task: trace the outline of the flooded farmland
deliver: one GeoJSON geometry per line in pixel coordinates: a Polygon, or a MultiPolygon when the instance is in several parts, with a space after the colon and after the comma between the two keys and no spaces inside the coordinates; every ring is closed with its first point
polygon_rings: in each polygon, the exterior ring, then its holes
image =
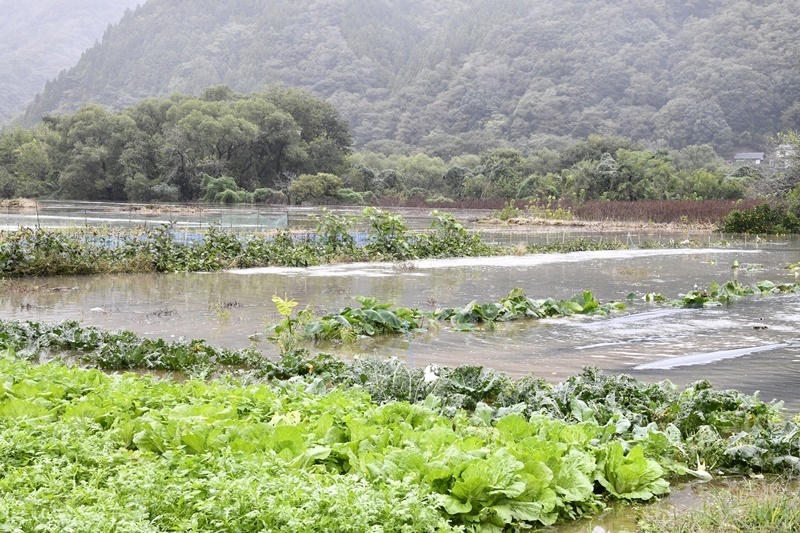
{"type": "MultiPolygon", "coordinates": [[[[222,272],[51,278],[7,282],[0,307],[4,318],[46,321],[72,319],[109,329],[125,328],[148,336],[203,338],[218,346],[243,347],[262,338],[266,326],[280,318],[270,300],[273,295],[292,298],[321,314],[355,304],[356,295],[373,296],[400,305],[428,310],[496,300],[519,286],[531,297],[565,299],[583,290],[592,290],[600,301],[625,301],[628,308],[609,317],[561,318],[501,325],[493,331],[457,332],[443,326],[422,334],[358,341],[352,345],[328,344],[316,348],[349,357],[364,353],[399,358],[417,366],[482,364],[520,377],[531,373],[557,382],[591,365],[609,372],[624,372],[645,380],[669,379],[680,385],[706,378],[719,388],[736,388],[748,393],[759,390],[764,400],[783,400],[791,411],[800,409],[800,295],[748,296],[730,306],[683,310],[642,301],[641,295],[657,292],[671,299],[696,287],[736,279],[745,284],[767,279],[777,282],[794,282],[795,274],[786,267],[800,258],[800,244],[796,239],[781,242],[735,248],[677,249],[640,249],[562,254],[334,265],[303,269],[269,268],[222,272]]],[[[272,346],[262,340],[259,345],[267,353],[277,353],[272,346]]]]}

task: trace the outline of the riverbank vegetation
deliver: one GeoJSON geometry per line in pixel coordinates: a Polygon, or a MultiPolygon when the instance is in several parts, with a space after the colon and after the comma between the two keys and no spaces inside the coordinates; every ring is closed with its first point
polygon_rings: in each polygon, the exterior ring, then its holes
{"type": "MultiPolygon", "coordinates": [[[[776,204],[797,186],[799,136],[789,131],[773,142],[788,148],[771,158],[771,165],[745,166],[727,164],[709,145],[691,145],[671,150],[651,149],[624,138],[594,135],[555,150],[543,149],[525,151],[505,146],[445,158],[421,153],[353,152],[348,128],[332,106],[302,91],[277,87],[247,95],[235,94],[225,86],[208,88],[201,96],[174,95],[163,99],[148,99],[125,110],[112,112],[98,105],[88,105],[72,115],[52,116],[32,129],[10,129],[0,132],[0,195],[103,201],[168,202],[362,204],[424,202],[441,205],[469,202],[512,201],[516,207],[526,205],[552,215],[559,208],[580,213],[584,202],[605,202],[733,200],[761,196],[776,204]]],[[[785,207],[794,213],[797,207],[790,201],[785,207]]]]}

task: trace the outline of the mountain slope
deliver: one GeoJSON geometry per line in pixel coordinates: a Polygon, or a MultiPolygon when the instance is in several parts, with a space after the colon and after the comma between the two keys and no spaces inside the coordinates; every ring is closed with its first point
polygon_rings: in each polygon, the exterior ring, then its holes
{"type": "Polygon", "coordinates": [[[127,8],[134,8],[141,0],[38,0],[34,2],[0,1],[0,88],[0,124],[15,113],[21,112],[37,92],[42,90],[46,81],[57,75],[61,70],[73,66],[85,50],[101,37],[108,25],[119,20],[127,8]]]}
{"type": "Polygon", "coordinates": [[[655,0],[297,0],[233,0],[225,3],[206,0],[150,0],[107,31],[102,43],[87,51],[77,65],[48,84],[46,90],[27,110],[25,121],[31,124],[47,114],[71,111],[90,101],[121,108],[148,96],[162,96],[178,91],[197,94],[210,85],[226,84],[238,92],[252,91],[276,82],[307,88],[335,105],[349,122],[357,145],[400,150],[406,145],[422,146],[437,155],[479,150],[505,140],[519,146],[545,147],[592,134],[619,135],[678,147],[709,142],[721,151],[736,145],[757,145],[768,135],[785,128],[800,127],[800,4],[793,0],[726,0],[659,2],[655,0]]]}

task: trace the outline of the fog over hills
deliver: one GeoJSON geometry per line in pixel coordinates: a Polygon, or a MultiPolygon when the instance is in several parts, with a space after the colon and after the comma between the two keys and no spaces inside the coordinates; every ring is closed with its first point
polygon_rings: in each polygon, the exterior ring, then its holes
{"type": "Polygon", "coordinates": [[[144,0],[46,0],[24,1],[0,0],[0,94],[0,123],[23,110],[37,92],[42,91],[46,81],[58,75],[60,71],[74,65],[86,49],[101,38],[108,25],[119,21],[126,9],[134,7],[144,0]]]}
{"type": "Polygon", "coordinates": [[[525,148],[558,147],[593,134],[624,136],[655,145],[682,146],[709,143],[722,153],[740,146],[759,146],[767,136],[784,129],[800,128],[800,1],[720,0],[695,1],[619,0],[360,0],[150,0],[107,30],[102,42],[87,51],[76,65],[56,78],[28,108],[23,122],[32,124],[49,114],[70,112],[91,101],[120,109],[147,97],[183,92],[197,94],[210,86],[225,84],[239,92],[255,91],[274,83],[305,88],[336,106],[350,124],[357,147],[400,152],[414,146],[442,156],[504,144],[525,148]]]}

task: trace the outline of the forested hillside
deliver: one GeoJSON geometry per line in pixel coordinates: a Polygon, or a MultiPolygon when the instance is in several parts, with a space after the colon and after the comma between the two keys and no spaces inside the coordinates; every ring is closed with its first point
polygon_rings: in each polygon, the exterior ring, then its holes
{"type": "Polygon", "coordinates": [[[120,108],[144,98],[180,92],[198,94],[211,85],[224,84],[245,93],[275,83],[306,88],[334,105],[350,123],[356,146],[373,150],[401,152],[414,145],[437,157],[480,152],[507,142],[520,149],[559,148],[591,134],[614,135],[680,148],[709,142],[721,155],[740,147],[757,148],[767,136],[784,129],[800,128],[800,4],[794,0],[724,0],[659,2],[654,0],[272,0],[193,1],[150,0],[107,31],[102,43],[87,51],[76,66],[53,81],[28,109],[25,120],[30,125],[45,115],[73,111],[89,101],[120,108]]]}
{"type": "Polygon", "coordinates": [[[73,66],[85,50],[102,37],[104,31],[109,24],[118,22],[127,8],[133,8],[144,0],[38,0],[17,2],[7,1],[0,2],[2,13],[0,17],[0,124],[15,114],[23,111],[35,94],[43,89],[46,81],[58,75],[59,71],[73,66]]]}

